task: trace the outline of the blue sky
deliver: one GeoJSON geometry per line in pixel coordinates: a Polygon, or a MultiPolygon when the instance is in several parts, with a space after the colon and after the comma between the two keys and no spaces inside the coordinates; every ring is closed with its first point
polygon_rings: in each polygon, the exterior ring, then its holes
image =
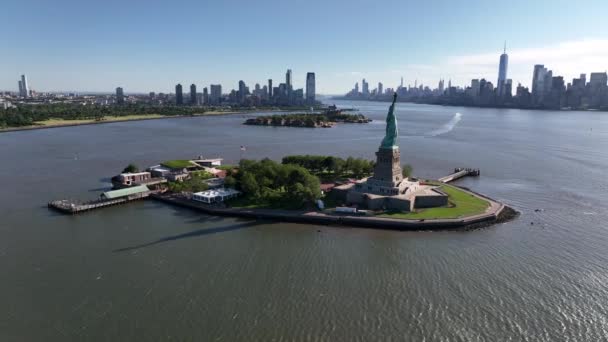
{"type": "Polygon", "coordinates": [[[43,91],[68,90],[91,91],[110,91],[122,85],[126,92],[171,91],[176,83],[206,85],[220,82],[224,88],[235,88],[240,79],[251,85],[271,79],[282,82],[286,68],[293,69],[295,87],[303,87],[306,71],[316,71],[318,92],[329,94],[344,93],[364,76],[374,86],[380,80],[387,87],[395,86],[403,75],[406,84],[421,82],[435,86],[440,76],[460,86],[472,78],[485,77],[495,82],[499,54],[506,39],[510,56],[510,77],[517,83],[529,84],[534,63],[543,63],[556,73],[571,77],[581,72],[608,70],[608,0],[571,1],[557,0],[462,1],[346,1],[342,0],[274,1],[115,1],[21,0],[4,2],[0,15],[0,28],[4,34],[0,62],[0,89],[16,91],[19,74],[27,73],[32,89],[43,91]]]}

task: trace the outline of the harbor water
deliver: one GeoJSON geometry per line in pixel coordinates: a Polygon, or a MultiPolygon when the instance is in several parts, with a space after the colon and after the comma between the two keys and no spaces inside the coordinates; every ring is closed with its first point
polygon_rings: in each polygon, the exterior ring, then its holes
{"type": "Polygon", "coordinates": [[[222,156],[226,163],[237,163],[239,158],[280,158],[290,154],[325,154],[373,158],[384,134],[387,103],[334,101],[340,107],[355,107],[375,121],[369,124],[344,124],[318,129],[242,125],[253,114],[165,119],[4,133],[0,134],[0,258],[1,282],[0,341],[530,341],[599,341],[608,339],[608,179],[608,113],[510,110],[434,106],[398,103],[396,109],[402,162],[412,164],[416,176],[437,178],[450,173],[457,167],[480,168],[482,177],[460,179],[457,183],[494,198],[522,212],[515,221],[479,230],[463,232],[404,232],[293,224],[214,217],[152,201],[140,201],[72,216],[47,210],[46,202],[59,198],[93,199],[110,186],[110,177],[132,162],[143,168],[167,159],[222,156]]]}

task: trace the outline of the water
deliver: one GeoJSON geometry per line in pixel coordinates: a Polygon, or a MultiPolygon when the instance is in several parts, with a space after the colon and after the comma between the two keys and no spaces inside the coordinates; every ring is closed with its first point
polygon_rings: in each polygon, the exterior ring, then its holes
{"type": "Polygon", "coordinates": [[[274,128],[242,125],[244,115],[131,122],[0,134],[1,185],[0,206],[0,290],[3,309],[0,314],[0,341],[109,341],[158,340],[194,341],[303,340],[319,341],[394,340],[457,341],[596,341],[608,339],[607,205],[608,119],[605,113],[481,109],[407,104],[397,104],[402,160],[413,165],[415,175],[436,178],[447,174],[455,167],[480,167],[483,176],[464,180],[459,183],[507,203],[523,213],[516,221],[473,232],[400,232],[250,221],[207,216],[149,201],[134,203],[75,216],[63,216],[45,209],[46,201],[59,198],[94,198],[109,185],[109,177],[131,162],[145,167],[161,160],[199,156],[223,156],[228,163],[237,161],[245,144],[244,158],[279,158],[288,154],[326,154],[372,158],[383,136],[387,103],[335,101],[339,105],[356,107],[376,121],[366,125],[339,125],[331,129],[274,128]]]}

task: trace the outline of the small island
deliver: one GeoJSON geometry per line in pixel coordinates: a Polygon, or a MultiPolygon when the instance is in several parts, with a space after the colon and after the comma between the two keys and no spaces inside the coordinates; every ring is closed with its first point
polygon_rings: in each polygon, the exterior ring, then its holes
{"type": "Polygon", "coordinates": [[[244,124],[249,125],[276,126],[295,127],[318,128],[331,128],[337,123],[368,123],[373,121],[361,114],[347,114],[334,106],[330,106],[324,113],[298,113],[275,115],[263,116],[247,119],[244,124]]]}

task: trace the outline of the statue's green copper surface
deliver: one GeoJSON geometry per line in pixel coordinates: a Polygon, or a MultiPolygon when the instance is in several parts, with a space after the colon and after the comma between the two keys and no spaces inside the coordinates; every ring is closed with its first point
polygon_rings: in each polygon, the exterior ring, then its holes
{"type": "Polygon", "coordinates": [[[396,116],[394,114],[394,109],[397,96],[395,92],[393,99],[393,101],[390,107],[386,120],[386,133],[384,139],[383,138],[380,148],[392,149],[397,147],[397,142],[398,132],[396,116]]]}

